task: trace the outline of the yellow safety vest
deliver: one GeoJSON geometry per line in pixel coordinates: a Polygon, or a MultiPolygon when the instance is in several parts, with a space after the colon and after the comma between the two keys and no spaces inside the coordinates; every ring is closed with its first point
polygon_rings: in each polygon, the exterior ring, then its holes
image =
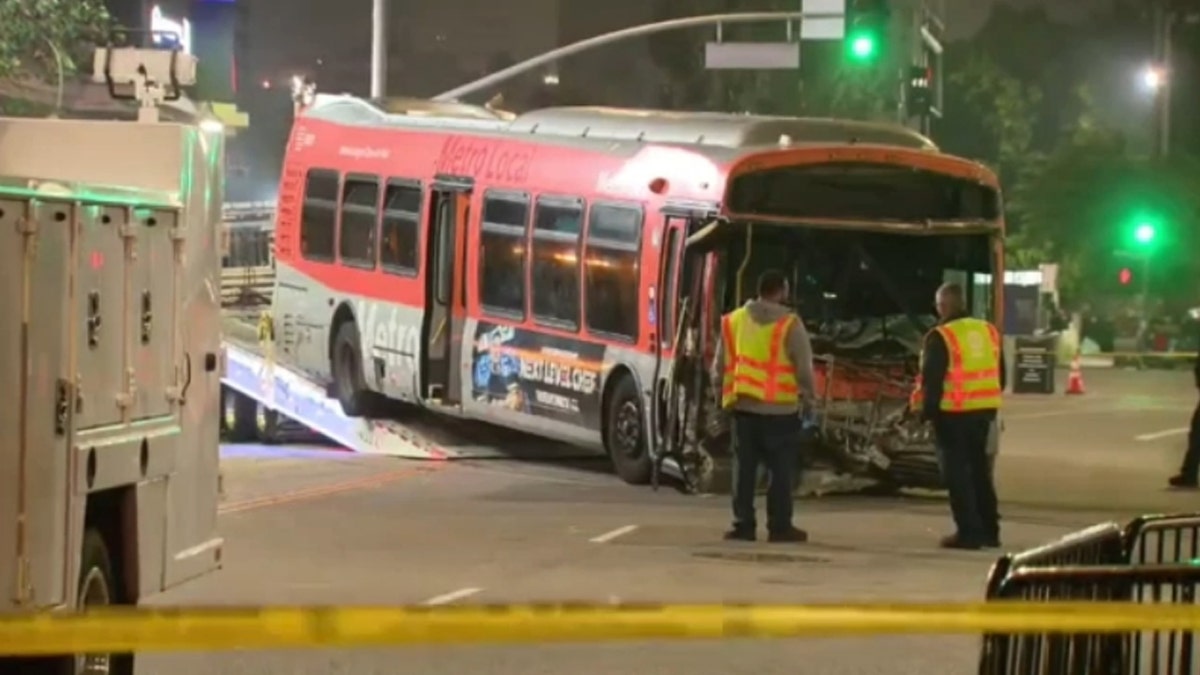
{"type": "Polygon", "coordinates": [[[784,405],[798,403],[799,397],[794,365],[786,353],[785,341],[797,317],[793,313],[771,324],[761,325],[752,320],[744,307],[723,316],[722,324],[724,367],[722,387],[722,408],[730,409],[740,397],[767,403],[784,405]]]}
{"type": "MultiPolygon", "coordinates": [[[[948,356],[948,365],[943,387],[943,394],[939,407],[944,412],[963,412],[1000,409],[1002,401],[1002,392],[999,369],[1002,344],[997,328],[989,322],[972,318],[963,318],[951,321],[934,328],[942,337],[946,345],[948,356]]],[[[914,410],[921,410],[924,400],[922,378],[918,373],[915,388],[910,399],[910,407],[914,410]]],[[[922,353],[922,370],[924,357],[922,353]]]]}

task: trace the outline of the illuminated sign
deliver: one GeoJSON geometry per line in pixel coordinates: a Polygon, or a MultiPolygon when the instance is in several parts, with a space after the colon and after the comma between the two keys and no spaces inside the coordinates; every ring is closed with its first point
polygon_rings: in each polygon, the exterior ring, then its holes
{"type": "Polygon", "coordinates": [[[154,45],[162,47],[170,47],[177,46],[185,53],[192,53],[192,31],[191,24],[187,19],[177,20],[165,16],[160,7],[156,5],[152,9],[150,21],[150,28],[154,45]]]}

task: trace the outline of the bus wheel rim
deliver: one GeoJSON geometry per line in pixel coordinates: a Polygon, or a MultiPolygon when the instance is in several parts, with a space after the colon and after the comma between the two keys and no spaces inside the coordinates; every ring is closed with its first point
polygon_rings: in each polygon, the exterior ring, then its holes
{"type": "MultiPolygon", "coordinates": [[[[111,603],[111,595],[108,583],[100,569],[91,568],[80,587],[80,604],[85,609],[95,607],[108,607],[111,603]]],[[[76,663],[75,672],[79,675],[106,675],[111,672],[111,654],[90,654],[76,657],[76,663]]]]}
{"type": "Polygon", "coordinates": [[[641,453],[640,440],[641,422],[637,404],[633,401],[626,401],[618,408],[616,416],[614,440],[619,452],[630,458],[637,458],[641,453]]]}

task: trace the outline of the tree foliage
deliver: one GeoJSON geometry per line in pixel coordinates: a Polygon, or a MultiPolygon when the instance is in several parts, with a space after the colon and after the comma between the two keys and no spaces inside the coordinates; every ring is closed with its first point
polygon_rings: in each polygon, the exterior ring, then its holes
{"type": "Polygon", "coordinates": [[[0,5],[0,80],[17,78],[56,79],[60,64],[65,73],[75,72],[78,63],[89,58],[89,49],[105,37],[109,24],[109,16],[101,0],[4,0],[0,5]]]}
{"type": "MultiPolygon", "coordinates": [[[[1153,253],[1152,280],[1196,272],[1188,252],[1197,245],[1195,230],[1200,204],[1194,189],[1200,173],[1184,152],[1176,152],[1170,163],[1150,159],[1143,138],[1135,143],[1118,131],[1118,114],[1095,103],[1091,85],[1105,86],[1108,101],[1114,99],[1111,63],[1098,64],[1097,55],[1123,50],[1125,63],[1139,53],[1140,14],[1127,7],[1117,9],[1122,20],[1101,16],[1080,27],[1054,23],[1041,8],[1019,9],[997,3],[987,24],[970,40],[950,44],[946,51],[946,118],[935,127],[935,137],[945,150],[985,162],[996,170],[1006,191],[1007,267],[1024,270],[1050,261],[1060,264],[1060,288],[1069,297],[1084,301],[1113,289],[1119,268],[1133,264],[1126,240],[1140,213],[1152,213],[1163,225],[1161,244],[1153,253]]],[[[1154,284],[1157,289],[1169,290],[1179,284],[1154,284]]]]}

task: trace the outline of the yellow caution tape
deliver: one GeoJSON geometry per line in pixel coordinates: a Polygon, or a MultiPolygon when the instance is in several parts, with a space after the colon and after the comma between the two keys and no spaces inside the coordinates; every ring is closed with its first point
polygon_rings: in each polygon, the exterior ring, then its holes
{"type": "Polygon", "coordinates": [[[543,643],[738,638],[836,637],[893,634],[1045,633],[1050,632],[1109,633],[1143,631],[1200,631],[1200,606],[1126,603],[1054,603],[994,602],[967,604],[760,606],[701,605],[691,606],[493,606],[418,608],[365,607],[206,609],[151,609],[0,618],[0,654],[18,656],[57,654],[309,648],[337,648],[495,643],[543,643]]]}
{"type": "Polygon", "coordinates": [[[1197,352],[1109,352],[1103,353],[1082,354],[1080,358],[1133,358],[1156,359],[1172,359],[1176,358],[1187,359],[1192,359],[1197,357],[1197,352]]]}

